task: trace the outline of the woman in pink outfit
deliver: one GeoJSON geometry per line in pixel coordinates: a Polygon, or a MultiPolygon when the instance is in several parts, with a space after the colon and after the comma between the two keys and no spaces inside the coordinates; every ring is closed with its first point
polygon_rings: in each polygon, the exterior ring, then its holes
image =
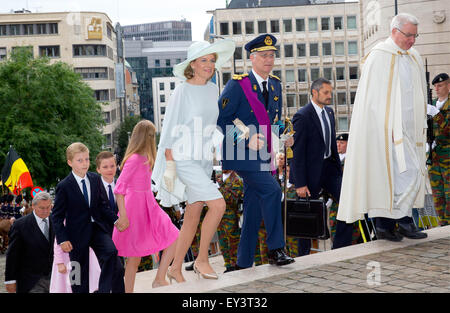
{"type": "Polygon", "coordinates": [[[156,155],[155,135],[156,131],[154,124],[147,120],[142,120],[134,127],[121,167],[121,173],[118,179],[114,190],[119,211],[119,218],[113,233],[113,240],[120,256],[127,257],[125,272],[125,292],[133,292],[136,273],[142,257],[164,250],[156,276],[152,286],[157,287],[169,285],[165,278],[168,267],[173,259],[175,250],[175,244],[178,237],[178,230],[172,223],[170,218],[159,206],[155,199],[151,189],[151,179],[152,169],[156,155]]]}
{"type": "MultiPolygon", "coordinates": [[[[77,279],[76,274],[72,277],[69,276],[70,270],[70,260],[69,253],[63,252],[61,248],[57,243],[55,238],[54,247],[54,259],[52,269],[50,285],[50,293],[72,293],[71,283],[76,283],[77,279]]],[[[89,252],[89,288],[90,294],[98,290],[98,286],[99,278],[101,270],[96,256],[92,249],[90,247],[89,252]]]]}

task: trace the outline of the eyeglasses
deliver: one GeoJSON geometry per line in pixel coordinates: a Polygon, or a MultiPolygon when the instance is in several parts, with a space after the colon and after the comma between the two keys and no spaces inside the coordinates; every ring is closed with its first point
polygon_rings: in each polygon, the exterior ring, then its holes
{"type": "Polygon", "coordinates": [[[259,56],[265,59],[270,58],[275,58],[275,53],[262,53],[261,52],[257,53],[259,56]]]}
{"type": "Polygon", "coordinates": [[[409,38],[413,37],[416,38],[420,35],[418,34],[406,34],[398,28],[396,28],[398,31],[402,33],[405,37],[409,38]]]}

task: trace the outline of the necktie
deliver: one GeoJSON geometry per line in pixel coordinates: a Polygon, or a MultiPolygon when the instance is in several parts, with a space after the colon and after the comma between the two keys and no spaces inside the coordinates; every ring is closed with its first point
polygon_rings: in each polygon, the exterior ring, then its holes
{"type": "Polygon", "coordinates": [[[112,210],[115,210],[115,203],[114,196],[111,185],[108,185],[109,193],[109,199],[110,205],[112,210]]]}
{"type": "Polygon", "coordinates": [[[48,241],[49,239],[49,227],[47,219],[42,219],[42,220],[44,224],[44,235],[48,241]]]}
{"type": "Polygon", "coordinates": [[[265,102],[265,106],[267,110],[269,95],[267,88],[267,81],[263,81],[262,83],[263,89],[262,94],[264,98],[265,102]]]}
{"type": "Polygon", "coordinates": [[[325,142],[326,150],[325,155],[327,158],[329,154],[330,140],[330,130],[325,114],[325,109],[323,109],[321,114],[324,125],[325,133],[325,142]]]}
{"type": "Polygon", "coordinates": [[[89,207],[89,200],[88,193],[85,181],[83,178],[81,181],[82,182],[83,194],[85,198],[87,204],[89,207]]]}

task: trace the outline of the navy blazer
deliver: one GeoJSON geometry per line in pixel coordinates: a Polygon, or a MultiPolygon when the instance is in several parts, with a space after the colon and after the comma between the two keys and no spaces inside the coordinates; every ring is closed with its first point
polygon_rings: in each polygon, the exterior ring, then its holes
{"type": "Polygon", "coordinates": [[[104,232],[109,234],[114,223],[118,218],[110,207],[108,199],[102,189],[104,190],[100,175],[90,172],[87,173],[90,184],[90,206],[88,206],[77,182],[72,172],[57,185],[54,205],[51,216],[58,245],[65,241],[70,241],[74,249],[85,248],[89,246],[92,229],[91,217],[93,217],[94,221],[104,232]]]}
{"type": "MultiPolygon", "coordinates": [[[[101,191],[106,199],[108,199],[108,204],[110,204],[109,199],[109,195],[108,197],[109,190],[107,190],[102,181],[102,186],[101,191]]],[[[118,213],[118,208],[116,200],[114,202],[114,206],[112,209],[113,212],[117,217],[118,213]]],[[[114,226],[115,225],[108,225],[109,228],[108,233],[112,234],[111,235],[111,237],[113,232],[114,226]]],[[[118,182],[117,181],[114,177],[114,182],[118,182]]],[[[114,193],[114,190],[113,191],[114,193]]]]}
{"type": "MultiPolygon", "coordinates": [[[[311,102],[297,111],[292,120],[294,131],[293,159],[291,160],[290,181],[297,188],[307,186],[312,195],[318,195],[321,188],[321,179],[324,160],[325,148],[326,150],[322,128],[319,118],[311,102]]],[[[339,168],[337,172],[342,174],[342,170],[340,166],[339,156],[337,150],[335,127],[335,119],[333,110],[329,107],[325,106],[331,125],[331,160],[339,168]]]]}
{"type": "MultiPolygon", "coordinates": [[[[233,120],[239,118],[250,130],[250,139],[253,134],[259,133],[259,124],[253,111],[240,85],[239,80],[244,75],[236,75],[226,85],[218,101],[219,113],[217,124],[225,135],[229,129],[234,127],[233,120]]],[[[267,152],[267,149],[262,149],[257,153],[247,147],[249,140],[237,142],[232,135],[224,136],[222,148],[222,168],[233,170],[260,171],[263,165],[270,163],[270,156],[267,152]]],[[[282,112],[282,100],[281,85],[280,81],[277,77],[270,75],[268,79],[268,89],[269,97],[267,111],[269,117],[270,123],[274,124],[275,119],[281,120],[282,112]]],[[[264,105],[264,99],[262,93],[255,77],[250,70],[248,78],[244,77],[243,79],[250,79],[252,87],[252,91],[257,93],[259,99],[264,105]]]]}
{"type": "Polygon", "coordinates": [[[35,217],[32,213],[16,220],[11,227],[9,234],[9,244],[6,257],[5,277],[5,281],[16,280],[16,292],[23,293],[29,292],[42,277],[49,277],[52,269],[53,259],[54,233],[52,229],[52,220],[49,221],[49,240],[47,240],[38,225],[35,217]]]}

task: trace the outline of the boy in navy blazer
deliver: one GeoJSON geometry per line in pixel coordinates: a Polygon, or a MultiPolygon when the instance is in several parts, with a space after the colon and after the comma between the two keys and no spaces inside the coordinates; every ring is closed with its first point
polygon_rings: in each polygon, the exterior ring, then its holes
{"type": "Polygon", "coordinates": [[[51,216],[57,241],[63,251],[69,253],[73,268],[70,276],[73,280],[72,291],[76,293],[89,293],[89,246],[93,249],[98,259],[101,269],[98,293],[120,292],[123,288],[123,268],[118,267],[117,256],[117,250],[109,234],[110,230],[118,219],[110,207],[108,200],[101,191],[102,185],[100,176],[95,173],[88,172],[90,163],[89,158],[89,149],[83,144],[78,142],[70,145],[66,151],[67,162],[73,171],[57,185],[54,206],[51,216]]]}

